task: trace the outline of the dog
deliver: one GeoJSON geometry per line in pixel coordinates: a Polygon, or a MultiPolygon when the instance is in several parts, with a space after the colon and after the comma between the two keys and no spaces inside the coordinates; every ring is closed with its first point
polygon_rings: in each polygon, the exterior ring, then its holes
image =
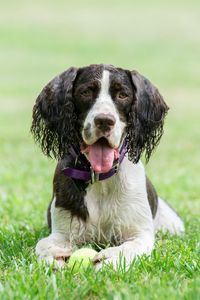
{"type": "Polygon", "coordinates": [[[72,67],[56,77],[46,85],[39,95],[33,109],[33,119],[31,129],[35,139],[39,143],[44,154],[58,161],[53,182],[53,196],[48,209],[48,224],[51,231],[50,235],[37,243],[36,252],[40,259],[59,268],[63,267],[67,258],[71,255],[73,247],[86,243],[92,243],[109,246],[98,253],[94,259],[95,269],[100,270],[104,264],[111,264],[115,270],[120,264],[120,259],[124,258],[126,270],[134,259],[144,254],[150,255],[154,245],[155,233],[159,230],[167,230],[172,234],[181,234],[184,230],[184,224],[178,215],[165,201],[158,197],[155,189],[145,174],[145,170],[140,158],[144,152],[147,163],[153,151],[158,144],[163,133],[164,120],[167,113],[168,107],[158,90],[151,82],[136,71],[131,71],[109,65],[100,64],[79,68],[72,67]]]}

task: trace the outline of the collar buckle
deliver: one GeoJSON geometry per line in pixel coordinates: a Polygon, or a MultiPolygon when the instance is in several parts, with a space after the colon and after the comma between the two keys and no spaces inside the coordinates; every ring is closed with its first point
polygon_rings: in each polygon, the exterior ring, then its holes
{"type": "Polygon", "coordinates": [[[114,172],[115,174],[118,173],[120,163],[119,160],[119,158],[115,163],[113,167],[114,168],[114,172]]]}
{"type": "Polygon", "coordinates": [[[93,167],[90,167],[91,179],[91,184],[95,183],[95,182],[99,181],[99,173],[97,173],[91,168],[93,167]]]}

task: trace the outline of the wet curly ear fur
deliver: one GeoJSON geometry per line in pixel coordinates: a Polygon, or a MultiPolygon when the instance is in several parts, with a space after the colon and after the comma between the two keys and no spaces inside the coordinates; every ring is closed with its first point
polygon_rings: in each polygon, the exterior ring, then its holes
{"type": "Polygon", "coordinates": [[[131,77],[135,92],[136,98],[132,105],[131,111],[129,113],[127,132],[128,147],[128,151],[129,159],[135,163],[138,162],[142,153],[145,152],[145,156],[147,163],[153,151],[158,144],[163,133],[164,119],[166,115],[169,108],[164,101],[157,88],[148,80],[136,71],[133,71],[128,73],[131,77]]]}
{"type": "Polygon", "coordinates": [[[56,77],[46,85],[39,95],[33,109],[33,118],[31,130],[36,142],[40,144],[43,153],[50,157],[53,157],[57,159],[63,157],[68,150],[70,145],[78,143],[79,136],[77,136],[78,132],[75,128],[76,126],[76,116],[74,109],[72,94],[73,84],[77,73],[77,69],[72,67],[56,77]]]}

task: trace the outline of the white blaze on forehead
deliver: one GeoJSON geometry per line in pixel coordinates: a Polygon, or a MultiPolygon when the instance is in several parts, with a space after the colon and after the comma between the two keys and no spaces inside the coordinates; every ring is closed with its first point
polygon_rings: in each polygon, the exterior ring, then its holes
{"type": "Polygon", "coordinates": [[[101,99],[108,96],[109,95],[110,79],[109,81],[110,73],[108,70],[104,70],[102,75],[101,84],[101,88],[100,93],[98,98],[102,98],[101,99]]]}
{"type": "Polygon", "coordinates": [[[102,77],[100,81],[101,87],[100,86],[100,91],[95,104],[93,107],[93,111],[95,114],[104,113],[110,113],[114,115],[118,114],[109,90],[110,88],[110,73],[108,70],[104,70],[102,74],[102,77]]]}
{"type": "Polygon", "coordinates": [[[98,81],[100,81],[100,90],[94,105],[89,113],[89,114],[93,121],[95,117],[95,116],[99,114],[100,113],[111,113],[112,115],[116,115],[117,113],[117,111],[112,98],[109,91],[110,87],[110,73],[108,70],[104,70],[102,73],[102,78],[98,81]]]}

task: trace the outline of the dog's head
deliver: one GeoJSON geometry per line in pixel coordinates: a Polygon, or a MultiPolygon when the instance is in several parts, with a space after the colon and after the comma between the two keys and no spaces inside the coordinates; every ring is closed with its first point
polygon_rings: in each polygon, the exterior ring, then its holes
{"type": "Polygon", "coordinates": [[[93,65],[86,67],[77,69],[72,67],[56,77],[46,85],[38,97],[33,110],[33,121],[31,130],[35,138],[41,145],[42,150],[46,155],[54,157],[58,159],[63,158],[68,152],[71,146],[78,148],[85,154],[96,172],[107,172],[113,167],[113,161],[119,156],[119,148],[124,138],[127,140],[127,148],[129,159],[135,163],[138,161],[143,151],[145,151],[147,160],[149,159],[153,150],[158,143],[163,132],[163,128],[164,118],[167,112],[168,108],[158,90],[145,78],[137,72],[125,70],[108,65],[93,65]]]}

